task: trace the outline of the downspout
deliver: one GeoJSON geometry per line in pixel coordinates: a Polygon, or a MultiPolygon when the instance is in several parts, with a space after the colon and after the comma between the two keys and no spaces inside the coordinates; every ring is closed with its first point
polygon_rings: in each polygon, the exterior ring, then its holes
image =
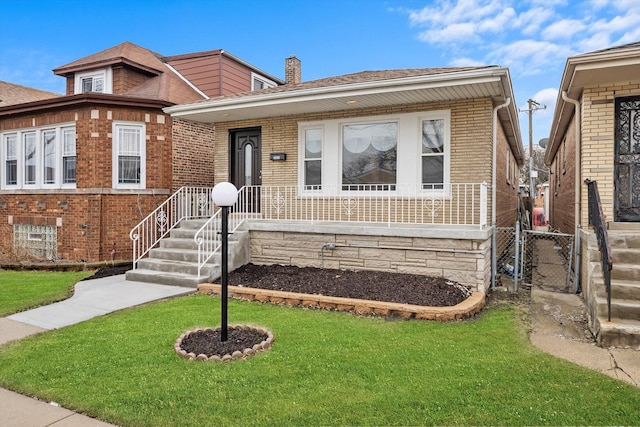
{"type": "Polygon", "coordinates": [[[576,243],[575,245],[575,265],[574,288],[576,291],[580,288],[579,284],[581,255],[581,247],[579,234],[581,230],[581,185],[582,181],[581,176],[581,142],[580,138],[581,118],[580,103],[579,101],[568,97],[566,91],[562,91],[561,95],[563,100],[574,105],[575,107],[575,187],[574,191],[575,195],[575,204],[574,209],[575,225],[574,230],[576,243]]]}
{"type": "Polygon", "coordinates": [[[497,164],[496,166],[497,158],[497,113],[499,109],[506,107],[510,104],[512,98],[508,97],[504,103],[494,107],[493,114],[492,157],[492,207],[491,211],[492,238],[491,252],[492,252],[491,288],[495,290],[496,282],[497,267],[496,252],[496,196],[497,192],[496,189],[497,181],[496,174],[497,164]]]}

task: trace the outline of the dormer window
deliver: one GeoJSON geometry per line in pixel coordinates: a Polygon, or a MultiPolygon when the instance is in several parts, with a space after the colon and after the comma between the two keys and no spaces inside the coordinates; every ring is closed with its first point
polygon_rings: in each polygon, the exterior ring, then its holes
{"type": "Polygon", "coordinates": [[[251,90],[258,90],[275,87],[277,86],[277,83],[269,79],[268,79],[261,75],[254,73],[252,73],[252,86],[251,90]]]}
{"type": "Polygon", "coordinates": [[[112,93],[111,71],[110,67],[109,68],[101,69],[83,73],[77,73],[75,76],[75,87],[74,94],[85,93],[112,93]]]}

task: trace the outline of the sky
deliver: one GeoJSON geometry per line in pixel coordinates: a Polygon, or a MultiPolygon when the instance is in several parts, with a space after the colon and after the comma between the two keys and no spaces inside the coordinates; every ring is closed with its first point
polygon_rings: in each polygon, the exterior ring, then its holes
{"type": "MultiPolygon", "coordinates": [[[[274,76],[284,78],[284,59],[295,54],[302,62],[302,81],[369,70],[480,65],[497,65],[509,68],[518,109],[527,111],[530,98],[547,108],[533,112],[533,143],[535,148],[540,139],[548,137],[562,73],[568,57],[640,40],[640,0],[272,0],[0,0],[0,80],[64,94],[66,80],[53,74],[52,69],[124,42],[129,41],[166,56],[219,49],[223,49],[274,76]]],[[[529,143],[528,112],[521,111],[520,124],[525,149],[529,143]]]]}

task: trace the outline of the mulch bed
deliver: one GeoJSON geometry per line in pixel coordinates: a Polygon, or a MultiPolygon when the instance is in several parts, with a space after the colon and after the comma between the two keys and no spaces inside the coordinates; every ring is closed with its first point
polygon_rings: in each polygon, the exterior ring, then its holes
{"type": "Polygon", "coordinates": [[[278,265],[263,265],[247,264],[229,274],[229,285],[310,294],[408,304],[437,307],[454,306],[465,300],[471,293],[468,288],[445,278],[367,270],[363,271],[354,271],[278,265]]]}

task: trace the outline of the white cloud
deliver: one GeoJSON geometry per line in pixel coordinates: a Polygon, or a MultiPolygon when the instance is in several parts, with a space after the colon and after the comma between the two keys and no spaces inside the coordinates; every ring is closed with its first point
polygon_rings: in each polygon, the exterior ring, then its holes
{"type": "Polygon", "coordinates": [[[526,40],[518,40],[514,42],[500,47],[492,52],[491,57],[496,59],[496,63],[504,64],[525,75],[538,74],[547,68],[551,64],[556,65],[559,63],[564,63],[564,59],[570,54],[570,48],[545,41],[540,41],[528,39],[526,40]]]}
{"type": "Polygon", "coordinates": [[[583,32],[587,26],[582,21],[574,19],[563,19],[553,23],[543,30],[542,34],[544,38],[548,40],[569,39],[577,33],[583,32]]]}
{"type": "Polygon", "coordinates": [[[544,105],[547,107],[545,111],[542,115],[547,115],[553,111],[558,95],[558,88],[546,88],[537,92],[532,98],[533,99],[542,105],[544,105]]]}
{"type": "Polygon", "coordinates": [[[471,23],[461,23],[457,24],[452,24],[445,28],[429,30],[420,33],[419,38],[420,40],[435,44],[448,44],[458,42],[471,41],[477,38],[475,25],[471,23]]]}
{"type": "Polygon", "coordinates": [[[555,15],[554,10],[549,8],[536,7],[519,13],[512,23],[515,28],[522,28],[523,34],[530,36],[536,35],[543,23],[547,21],[555,15]]]}

